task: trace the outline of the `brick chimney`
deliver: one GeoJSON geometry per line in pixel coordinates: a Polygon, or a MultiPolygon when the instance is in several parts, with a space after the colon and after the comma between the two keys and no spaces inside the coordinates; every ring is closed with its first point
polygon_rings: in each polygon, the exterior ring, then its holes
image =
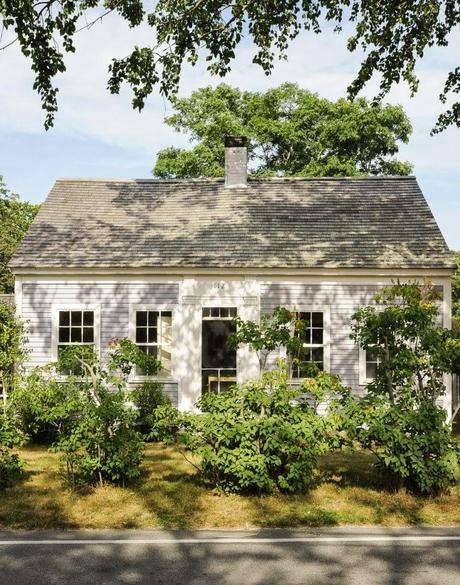
{"type": "Polygon", "coordinates": [[[227,136],[225,139],[225,183],[226,187],[247,187],[247,137],[235,137],[227,136]]]}

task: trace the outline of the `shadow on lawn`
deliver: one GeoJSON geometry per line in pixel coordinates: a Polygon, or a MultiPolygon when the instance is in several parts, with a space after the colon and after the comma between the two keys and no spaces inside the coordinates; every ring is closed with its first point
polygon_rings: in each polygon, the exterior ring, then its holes
{"type": "Polygon", "coordinates": [[[269,528],[310,527],[330,526],[335,526],[339,524],[339,517],[337,513],[332,510],[326,510],[313,503],[309,496],[302,496],[301,500],[295,496],[291,496],[292,500],[289,506],[280,509],[272,498],[251,498],[251,515],[254,525],[269,528]]]}
{"type": "Polygon", "coordinates": [[[373,454],[361,451],[356,453],[349,453],[341,452],[331,453],[320,459],[318,463],[319,475],[318,483],[324,483],[325,482],[334,484],[341,488],[350,487],[358,487],[389,491],[393,491],[393,487],[391,482],[379,468],[377,459],[373,454]]]}
{"type": "Polygon", "coordinates": [[[188,528],[192,527],[197,519],[203,512],[205,508],[203,487],[192,466],[184,460],[178,462],[177,458],[171,458],[168,454],[169,449],[158,445],[155,449],[146,451],[141,480],[138,482],[136,491],[142,496],[145,507],[157,517],[158,521],[163,528],[169,528],[173,527],[188,528]]]}
{"type": "Polygon", "coordinates": [[[420,498],[409,497],[402,493],[398,499],[393,499],[389,502],[370,496],[357,496],[355,500],[357,504],[366,506],[372,510],[373,518],[373,524],[380,525],[385,524],[386,519],[390,517],[397,517],[403,520],[404,524],[414,526],[428,524],[429,520],[423,510],[426,501],[420,498]]]}
{"type": "Polygon", "coordinates": [[[32,469],[26,469],[22,475],[21,479],[2,493],[0,505],[0,526],[12,529],[24,529],[28,530],[54,528],[78,528],[78,524],[70,521],[60,502],[53,496],[53,492],[45,485],[34,485],[34,479],[42,475],[39,471],[32,469]]]}

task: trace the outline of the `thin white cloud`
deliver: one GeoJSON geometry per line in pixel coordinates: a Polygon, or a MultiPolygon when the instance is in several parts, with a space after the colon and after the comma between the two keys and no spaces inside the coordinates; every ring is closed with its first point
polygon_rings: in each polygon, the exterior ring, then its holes
{"type": "MultiPolygon", "coordinates": [[[[149,98],[142,114],[132,110],[130,92],[126,87],[119,96],[111,96],[106,89],[108,66],[113,56],[122,56],[129,53],[134,44],[148,44],[152,42],[152,30],[146,26],[129,29],[123,20],[111,14],[100,24],[94,25],[91,30],[82,32],[76,37],[77,52],[66,57],[67,72],[58,78],[60,110],[56,117],[56,131],[90,136],[114,145],[149,151],[167,143],[185,141],[162,124],[169,105],[159,96],[149,98]]],[[[360,54],[349,54],[346,49],[346,34],[339,35],[329,31],[319,35],[305,33],[290,46],[287,61],[278,61],[272,76],[267,77],[252,61],[254,48],[247,45],[242,46],[232,71],[224,81],[251,90],[263,90],[286,81],[294,81],[326,97],[333,99],[343,96],[359,65],[360,54]]],[[[0,86],[0,107],[3,114],[0,127],[15,130],[41,133],[43,118],[38,97],[31,89],[33,78],[28,62],[20,53],[17,45],[13,45],[0,59],[0,76],[9,82],[0,86]]],[[[421,89],[414,99],[410,99],[408,88],[403,85],[393,90],[388,100],[403,104],[416,126],[423,121],[433,124],[440,109],[438,96],[448,68],[455,65],[460,43],[460,33],[448,49],[434,49],[426,65],[420,67],[421,89]]],[[[207,84],[216,84],[221,80],[210,76],[201,64],[196,68],[185,67],[180,93],[185,96],[195,89],[207,84]]],[[[372,83],[364,92],[368,97],[377,92],[377,83],[372,83]]]]}

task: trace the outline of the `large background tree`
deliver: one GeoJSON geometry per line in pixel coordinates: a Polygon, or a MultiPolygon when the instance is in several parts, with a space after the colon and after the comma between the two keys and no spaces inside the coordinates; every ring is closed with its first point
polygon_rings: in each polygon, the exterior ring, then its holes
{"type": "MultiPolygon", "coordinates": [[[[156,86],[164,96],[174,95],[179,85],[183,65],[205,59],[211,73],[223,76],[230,70],[238,46],[244,37],[255,44],[254,62],[270,73],[277,55],[283,55],[291,42],[304,30],[319,33],[327,21],[334,24],[338,31],[343,23],[350,22],[354,30],[348,41],[348,50],[363,49],[364,58],[356,77],[349,87],[349,96],[354,98],[376,73],[380,78],[379,98],[383,97],[395,83],[406,81],[414,93],[419,84],[415,72],[417,63],[432,46],[445,46],[460,23],[459,0],[273,0],[262,2],[250,2],[243,0],[158,0],[148,12],[140,0],[0,0],[0,15],[6,28],[13,29],[22,51],[31,60],[35,78],[34,88],[39,92],[46,114],[45,127],[52,125],[57,107],[57,90],[53,82],[55,76],[65,70],[65,53],[75,51],[74,36],[82,28],[87,28],[110,12],[117,12],[132,28],[146,21],[152,28],[151,46],[135,47],[130,55],[111,61],[109,87],[113,93],[118,93],[123,83],[130,85],[134,93],[133,106],[140,109],[156,86]]],[[[441,97],[442,102],[460,92],[460,66],[448,74],[441,97]]],[[[451,124],[460,125],[460,102],[454,102],[439,118],[435,132],[451,124]]],[[[16,42],[14,37],[3,45],[16,42]]]]}
{"type": "Polygon", "coordinates": [[[398,151],[398,141],[407,142],[411,132],[410,123],[401,106],[385,105],[370,105],[363,97],[352,102],[344,99],[332,102],[293,84],[287,83],[263,93],[244,92],[221,83],[217,88],[206,87],[193,92],[190,97],[172,100],[174,114],[166,118],[166,123],[178,131],[187,133],[196,145],[190,150],[171,147],[159,152],[153,174],[161,178],[184,178],[206,176],[224,176],[224,151],[223,136],[228,135],[244,135],[250,139],[249,162],[253,173],[259,175],[314,176],[346,176],[364,174],[388,174],[407,175],[411,170],[411,164],[393,158],[398,151]]]}
{"type": "Polygon", "coordinates": [[[7,265],[17,247],[18,246],[39,209],[39,205],[35,205],[28,202],[20,201],[18,195],[12,192],[7,188],[1,175],[0,176],[0,293],[10,293],[14,291],[14,281],[13,276],[7,265]]]}

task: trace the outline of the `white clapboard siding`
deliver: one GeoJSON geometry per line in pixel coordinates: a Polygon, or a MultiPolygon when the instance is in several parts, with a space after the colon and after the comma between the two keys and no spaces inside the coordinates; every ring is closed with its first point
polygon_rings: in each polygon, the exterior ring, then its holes
{"type": "MultiPolygon", "coordinates": [[[[107,282],[59,282],[51,283],[39,282],[23,282],[22,287],[22,316],[27,326],[27,347],[29,354],[28,367],[48,364],[52,359],[52,314],[53,306],[63,307],[77,304],[100,305],[100,337],[101,357],[105,361],[110,340],[116,337],[127,337],[129,333],[129,304],[173,305],[178,303],[179,284],[175,283],[107,282]]],[[[173,382],[166,382],[165,390],[177,405],[177,384],[173,382]]]]}
{"type": "MultiPolygon", "coordinates": [[[[324,282],[286,281],[263,279],[255,279],[251,281],[221,280],[217,289],[213,280],[190,280],[195,297],[184,295],[184,283],[178,280],[153,282],[122,278],[118,280],[106,280],[82,281],[77,280],[23,281],[19,297],[22,317],[27,323],[29,366],[48,364],[53,359],[52,336],[52,318],[53,306],[90,305],[97,306],[100,312],[100,342],[101,356],[104,361],[112,338],[129,336],[129,315],[133,305],[169,306],[177,308],[178,319],[173,342],[173,353],[180,364],[187,364],[187,369],[171,380],[166,380],[164,388],[174,403],[178,403],[179,394],[186,396],[189,380],[198,380],[185,409],[200,396],[201,348],[200,316],[194,329],[184,315],[184,309],[192,297],[198,305],[206,306],[210,298],[215,304],[217,294],[224,295],[219,302],[224,306],[237,301],[243,306],[246,298],[252,298],[255,313],[251,318],[257,318],[259,302],[261,314],[270,313],[278,306],[302,310],[324,310],[329,318],[328,336],[329,340],[330,371],[339,375],[344,383],[356,393],[363,394],[366,388],[360,384],[359,369],[359,349],[350,337],[352,315],[359,308],[373,303],[373,296],[383,285],[376,279],[368,283],[342,281],[324,282]],[[184,344],[184,331],[191,335],[190,344],[184,344]],[[231,287],[230,294],[225,286],[231,287]]],[[[241,377],[248,380],[254,373],[241,369],[241,377]]],[[[267,367],[273,366],[277,356],[274,352],[269,358],[267,367]]],[[[450,304],[443,312],[450,315],[450,304]]]]}

